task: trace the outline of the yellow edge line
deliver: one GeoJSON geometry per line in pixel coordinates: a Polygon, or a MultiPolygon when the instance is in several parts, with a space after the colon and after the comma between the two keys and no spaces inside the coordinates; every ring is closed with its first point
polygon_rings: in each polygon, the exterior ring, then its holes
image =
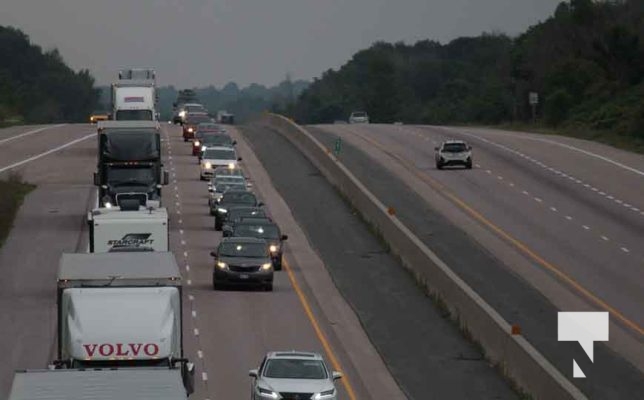
{"type": "Polygon", "coordinates": [[[358,400],[346,374],[342,369],[339,362],[332,349],[329,343],[321,329],[314,315],[307,299],[300,287],[296,279],[292,269],[286,260],[283,260],[283,265],[288,275],[290,281],[303,307],[306,314],[312,325],[314,330],[324,349],[333,367],[333,369],[343,373],[342,383],[345,388],[348,395],[351,400],[358,400]]]}
{"type": "Polygon", "coordinates": [[[636,323],[630,320],[619,311],[591,292],[580,284],[573,278],[540,256],[526,245],[506,232],[501,228],[497,226],[462,200],[444,188],[444,186],[428,176],[428,174],[418,171],[414,166],[409,166],[407,162],[400,157],[388,151],[384,146],[374,139],[364,136],[357,132],[352,130],[352,132],[366,141],[377,147],[382,151],[394,158],[402,165],[431,186],[441,192],[469,214],[527,255],[575,289],[585,297],[612,314],[623,323],[641,335],[644,335],[644,329],[636,323]]]}

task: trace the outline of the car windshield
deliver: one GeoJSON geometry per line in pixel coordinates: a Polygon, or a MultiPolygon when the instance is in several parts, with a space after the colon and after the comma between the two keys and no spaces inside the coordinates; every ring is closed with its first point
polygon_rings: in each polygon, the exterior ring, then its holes
{"type": "Polygon", "coordinates": [[[467,146],[463,143],[447,143],[443,145],[443,151],[446,152],[456,153],[463,152],[467,151],[467,146]]]}
{"type": "Polygon", "coordinates": [[[203,122],[210,122],[211,120],[210,116],[204,115],[190,115],[186,120],[187,124],[194,125],[196,125],[203,122]]]}
{"type": "Polygon", "coordinates": [[[203,106],[195,105],[187,105],[189,106],[185,106],[184,110],[187,112],[201,112],[206,111],[204,107],[203,106]]]}
{"type": "Polygon", "coordinates": [[[151,110],[118,110],[116,113],[116,120],[153,120],[153,115],[151,110]]]}
{"type": "Polygon", "coordinates": [[[246,243],[224,242],[220,244],[218,252],[219,256],[236,257],[256,257],[260,258],[267,257],[267,249],[265,243],[246,243]]]}
{"type": "Polygon", "coordinates": [[[236,158],[234,150],[216,149],[205,149],[203,156],[204,159],[223,160],[235,160],[236,158]]]}
{"type": "Polygon", "coordinates": [[[210,130],[215,129],[219,129],[218,125],[210,122],[205,122],[203,123],[199,123],[198,126],[199,129],[210,130]]]}
{"type": "Polygon", "coordinates": [[[234,230],[234,236],[241,237],[253,237],[265,239],[279,239],[280,235],[278,230],[276,226],[267,224],[266,225],[252,224],[237,224],[234,230]]]}
{"type": "Polygon", "coordinates": [[[221,183],[216,185],[215,190],[216,192],[221,193],[225,192],[232,189],[239,190],[245,189],[245,185],[243,183],[235,182],[224,182],[226,183],[221,183]]]}
{"type": "Polygon", "coordinates": [[[263,375],[268,378],[289,379],[327,379],[327,371],[322,361],[316,360],[292,359],[269,359],[266,364],[263,375]]]}
{"type": "Polygon", "coordinates": [[[250,204],[255,205],[257,201],[255,196],[249,192],[230,192],[223,195],[221,202],[224,203],[233,203],[250,204]]]}
{"type": "Polygon", "coordinates": [[[225,176],[238,176],[243,177],[243,173],[242,172],[239,168],[219,167],[214,170],[214,174],[216,177],[225,176]]]}
{"type": "Polygon", "coordinates": [[[109,167],[107,170],[107,180],[109,184],[114,185],[132,184],[147,185],[154,183],[154,172],[152,168],[146,167],[132,168],[134,167],[109,167]]]}
{"type": "Polygon", "coordinates": [[[239,219],[243,217],[264,217],[265,213],[261,209],[257,208],[243,208],[239,209],[234,209],[230,210],[228,216],[229,220],[235,220],[239,219]]]}
{"type": "Polygon", "coordinates": [[[353,117],[365,117],[366,115],[366,113],[364,112],[354,112],[353,115],[353,117]]]}
{"type": "Polygon", "coordinates": [[[212,146],[216,146],[221,145],[228,146],[232,145],[232,140],[229,136],[225,135],[204,135],[201,139],[202,143],[207,144],[212,146]]]}

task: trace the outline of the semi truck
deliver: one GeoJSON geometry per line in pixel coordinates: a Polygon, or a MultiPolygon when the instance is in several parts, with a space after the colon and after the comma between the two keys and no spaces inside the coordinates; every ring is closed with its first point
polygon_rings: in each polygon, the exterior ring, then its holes
{"type": "Polygon", "coordinates": [[[62,254],[60,261],[57,285],[57,359],[53,361],[52,367],[58,369],[166,368],[170,370],[179,369],[186,392],[192,393],[194,386],[194,364],[184,357],[182,329],[182,284],[180,272],[173,254],[168,252],[124,252],[120,253],[90,253],[62,254]]]}
{"type": "Polygon", "coordinates": [[[118,206],[121,200],[138,199],[142,206],[161,207],[161,190],[163,185],[167,185],[169,178],[168,173],[164,170],[161,155],[160,125],[156,121],[105,121],[98,124],[98,153],[97,170],[94,174],[94,183],[98,188],[98,208],[118,206]]]}
{"type": "Polygon", "coordinates": [[[157,120],[157,112],[156,108],[157,100],[157,95],[154,80],[120,80],[112,84],[111,88],[112,120],[145,120],[150,121],[157,120]]]}
{"type": "Polygon", "coordinates": [[[87,219],[89,235],[89,252],[96,253],[132,251],[169,251],[168,245],[169,241],[168,220],[168,214],[166,208],[143,207],[137,200],[121,201],[120,206],[109,208],[98,208],[88,212],[87,219]]]}
{"type": "Polygon", "coordinates": [[[120,70],[118,74],[119,80],[149,80],[156,81],[156,74],[155,70],[147,68],[131,68],[127,69],[120,70]]]}
{"type": "Polygon", "coordinates": [[[187,394],[182,383],[181,372],[179,368],[160,368],[138,369],[121,369],[75,370],[30,370],[16,371],[8,400],[50,400],[54,399],[77,400],[113,400],[136,399],[175,400],[187,400],[187,394]]]}

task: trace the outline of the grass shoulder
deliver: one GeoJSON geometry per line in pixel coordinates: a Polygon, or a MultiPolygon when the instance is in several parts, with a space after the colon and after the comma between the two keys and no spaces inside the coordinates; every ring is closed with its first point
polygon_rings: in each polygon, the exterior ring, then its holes
{"type": "Polygon", "coordinates": [[[16,215],[25,198],[35,187],[35,185],[23,182],[19,175],[11,174],[5,179],[0,181],[0,248],[3,245],[12,227],[16,215]]]}

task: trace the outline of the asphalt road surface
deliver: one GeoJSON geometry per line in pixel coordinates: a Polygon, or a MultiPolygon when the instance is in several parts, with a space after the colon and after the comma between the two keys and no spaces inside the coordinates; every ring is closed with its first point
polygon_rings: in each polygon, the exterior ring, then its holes
{"type": "Polygon", "coordinates": [[[575,358],[590,379],[575,381],[588,396],[599,398],[625,398],[644,391],[642,325],[644,298],[644,260],[641,246],[644,236],[642,169],[643,157],[600,145],[572,139],[486,130],[385,125],[338,125],[308,128],[331,149],[339,136],[343,142],[340,158],[384,203],[396,207],[399,216],[414,231],[510,322],[520,324],[524,335],[567,376],[572,376],[571,358],[575,358]],[[556,342],[556,315],[558,311],[610,310],[611,324],[609,346],[596,344],[595,363],[591,362],[575,343],[556,342]],[[465,139],[474,146],[474,170],[435,170],[433,147],[448,138],[465,139]]]}
{"type": "Polygon", "coordinates": [[[327,267],[337,287],[358,315],[367,333],[389,367],[392,373],[410,399],[505,399],[518,397],[483,357],[479,349],[466,341],[458,330],[442,313],[416,284],[412,278],[369,229],[354,210],[348,206],[314,166],[289,142],[276,132],[258,125],[243,127],[243,133],[270,175],[274,185],[286,202],[327,267]]]}
{"type": "MultiPolygon", "coordinates": [[[[164,189],[163,201],[171,217],[171,247],[182,270],[186,287],[184,302],[184,341],[187,356],[196,363],[196,391],[192,399],[240,399],[250,397],[249,369],[256,368],[266,352],[274,350],[307,350],[321,352],[333,368],[341,370],[347,378],[337,384],[342,399],[375,399],[381,394],[393,399],[405,398],[367,337],[349,306],[344,302],[299,228],[271,185],[260,165],[243,145],[241,150],[249,166],[249,174],[263,178],[256,184],[269,208],[290,238],[286,253],[287,271],[277,272],[274,292],[234,290],[214,292],[211,285],[212,258],[208,255],[222,235],[213,230],[213,218],[208,215],[206,183],[199,181],[196,157],[190,156],[190,145],[182,141],[179,128],[163,127],[166,168],[171,171],[171,185],[164,189]]],[[[0,253],[0,352],[5,356],[0,368],[0,398],[7,397],[15,369],[44,369],[54,357],[56,316],[55,295],[58,260],[62,252],[82,252],[87,250],[86,212],[95,206],[96,198],[91,176],[96,166],[96,128],[85,124],[45,127],[16,127],[0,131],[0,179],[14,173],[38,186],[26,199],[18,214],[14,227],[0,253]]]]}

